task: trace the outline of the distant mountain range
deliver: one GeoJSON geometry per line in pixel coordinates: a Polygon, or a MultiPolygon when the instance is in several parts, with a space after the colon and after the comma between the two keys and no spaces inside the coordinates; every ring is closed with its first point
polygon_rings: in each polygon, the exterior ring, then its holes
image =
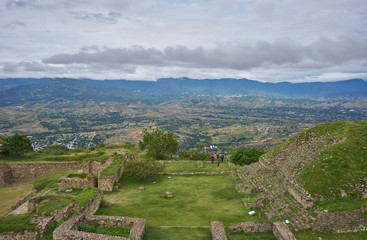
{"type": "Polygon", "coordinates": [[[28,102],[47,101],[59,98],[73,100],[86,100],[126,102],[133,101],[150,102],[153,96],[170,96],[185,95],[224,96],[238,95],[257,96],[263,96],[295,98],[367,98],[367,81],[360,79],[356,79],[334,82],[292,83],[287,82],[273,83],[264,83],[252,80],[244,79],[203,79],[203,80],[184,78],[166,78],[155,81],[104,80],[56,78],[58,79],[44,78],[39,79],[31,78],[15,78],[11,79],[0,79],[0,106],[19,104],[28,102]]]}

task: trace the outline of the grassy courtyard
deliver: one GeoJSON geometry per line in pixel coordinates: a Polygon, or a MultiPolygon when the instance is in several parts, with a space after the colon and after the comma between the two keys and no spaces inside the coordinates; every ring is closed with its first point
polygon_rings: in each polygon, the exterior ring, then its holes
{"type": "Polygon", "coordinates": [[[222,222],[226,226],[232,225],[246,221],[265,221],[264,215],[257,211],[259,214],[251,217],[247,214],[249,210],[245,209],[240,199],[244,196],[236,191],[235,186],[235,180],[232,176],[226,175],[218,175],[214,176],[208,175],[180,176],[174,176],[162,175],[141,181],[134,178],[123,176],[120,181],[120,187],[118,191],[104,194],[104,200],[109,203],[108,207],[100,208],[96,214],[101,215],[107,215],[137,217],[146,218],[148,225],[147,230],[145,235],[146,239],[179,239],[179,236],[185,236],[185,239],[207,239],[211,237],[209,225],[211,221],[217,220],[222,222]],[[168,191],[173,193],[174,198],[161,198],[160,195],[168,191]],[[139,190],[139,187],[144,187],[144,190],[139,190]]]}

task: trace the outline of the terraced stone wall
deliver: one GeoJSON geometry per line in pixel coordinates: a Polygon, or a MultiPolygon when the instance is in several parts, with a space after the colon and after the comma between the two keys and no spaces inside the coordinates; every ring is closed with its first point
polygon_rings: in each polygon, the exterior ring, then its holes
{"type": "Polygon", "coordinates": [[[96,187],[97,185],[97,178],[85,178],[73,177],[71,178],[63,176],[64,177],[59,178],[58,183],[58,191],[64,191],[71,188],[74,189],[82,189],[86,188],[90,186],[92,187],[96,187]]]}
{"type": "Polygon", "coordinates": [[[0,187],[4,187],[9,185],[13,180],[12,173],[10,168],[8,164],[0,164],[0,187]]]}
{"type": "Polygon", "coordinates": [[[14,182],[15,181],[29,181],[34,180],[40,177],[45,174],[55,170],[79,169],[83,168],[82,167],[82,163],[80,162],[76,162],[74,163],[14,163],[8,164],[11,170],[14,182]]]}

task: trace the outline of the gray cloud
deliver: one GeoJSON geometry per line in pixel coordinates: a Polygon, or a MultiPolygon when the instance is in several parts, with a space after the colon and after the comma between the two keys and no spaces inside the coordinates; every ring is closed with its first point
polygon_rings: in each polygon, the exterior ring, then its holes
{"type": "Polygon", "coordinates": [[[25,7],[31,6],[36,0],[24,0],[26,1],[20,0],[21,1],[10,0],[12,1],[7,1],[6,3],[6,7],[9,9],[15,9],[25,7]]]}
{"type": "Polygon", "coordinates": [[[108,23],[117,23],[122,16],[119,12],[113,11],[109,11],[108,13],[88,12],[71,12],[70,14],[75,18],[81,20],[97,22],[108,23]]]}
{"type": "Polygon", "coordinates": [[[97,64],[102,65],[108,68],[120,67],[121,65],[162,66],[177,66],[195,68],[203,67],[208,68],[227,68],[239,70],[247,70],[258,67],[287,65],[302,68],[321,68],[335,66],[353,61],[367,61],[367,37],[362,37],[342,37],[336,40],[323,38],[315,42],[308,45],[303,45],[288,39],[279,40],[272,43],[261,41],[254,44],[230,44],[207,48],[201,47],[191,48],[184,46],[179,46],[167,47],[162,50],[154,48],[146,48],[142,46],[135,46],[127,48],[119,48],[115,49],[107,48],[91,52],[82,51],[74,54],[57,54],[43,60],[44,63],[59,64],[97,64]]]}

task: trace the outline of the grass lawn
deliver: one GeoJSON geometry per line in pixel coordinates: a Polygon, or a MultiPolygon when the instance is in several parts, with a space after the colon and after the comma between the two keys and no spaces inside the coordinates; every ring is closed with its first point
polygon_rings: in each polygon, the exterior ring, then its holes
{"type": "Polygon", "coordinates": [[[12,205],[13,205],[26,196],[31,192],[33,186],[33,182],[15,182],[17,183],[12,183],[9,187],[0,188],[0,216],[1,216],[9,212],[12,205]]]}
{"type": "Polygon", "coordinates": [[[241,232],[239,233],[235,233],[231,234],[227,233],[228,240],[247,240],[245,239],[252,240],[275,240],[277,239],[274,235],[272,231],[268,231],[270,232],[265,232],[247,233],[241,232]]]}
{"type": "Polygon", "coordinates": [[[165,163],[164,166],[163,172],[166,173],[171,173],[176,172],[174,173],[187,172],[213,172],[230,171],[234,171],[240,168],[239,166],[235,166],[234,164],[225,162],[226,163],[220,163],[220,165],[218,168],[216,162],[214,164],[208,163],[204,163],[202,168],[198,168],[197,166],[197,162],[196,161],[192,161],[192,163],[165,163]]]}
{"type": "Polygon", "coordinates": [[[120,189],[116,192],[105,192],[104,196],[104,200],[108,202],[109,206],[105,208],[101,208],[97,211],[96,215],[106,215],[136,217],[146,218],[148,225],[146,233],[146,239],[180,239],[182,235],[189,235],[183,239],[206,239],[210,238],[210,222],[216,220],[223,222],[224,225],[228,226],[247,221],[265,221],[265,217],[262,213],[252,217],[247,214],[249,210],[245,209],[241,201],[242,194],[236,192],[234,178],[228,175],[217,175],[173,176],[170,180],[166,174],[141,181],[137,179],[123,176],[120,181],[120,189]],[[172,192],[175,198],[160,198],[167,191],[172,192]],[[146,190],[138,190],[139,187],[144,187],[146,190]],[[201,227],[203,228],[190,228],[191,226],[201,227]]]}
{"type": "Polygon", "coordinates": [[[294,232],[295,237],[299,240],[318,240],[320,236],[323,240],[362,240],[367,239],[367,231],[363,232],[347,233],[342,233],[322,232],[315,232],[311,230],[303,230],[298,232],[294,232]]]}

